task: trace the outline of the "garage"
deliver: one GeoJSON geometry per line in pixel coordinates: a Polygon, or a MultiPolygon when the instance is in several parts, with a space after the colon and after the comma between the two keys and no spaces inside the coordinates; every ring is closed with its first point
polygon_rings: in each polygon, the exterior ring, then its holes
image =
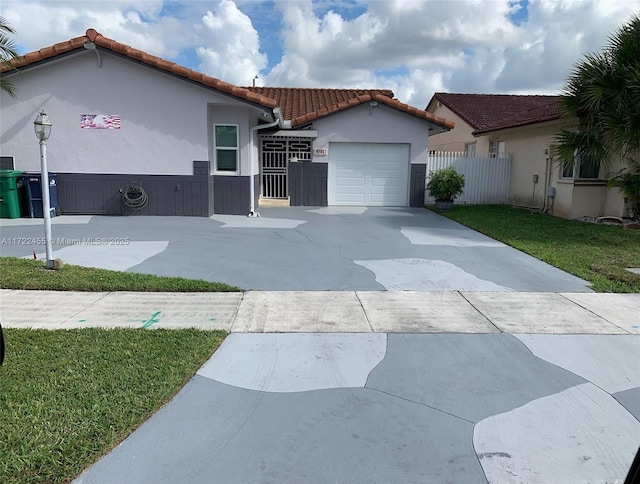
{"type": "Polygon", "coordinates": [[[328,179],[328,205],[376,206],[407,206],[408,175],[409,171],[409,144],[368,143],[330,143],[329,148],[328,179]]]}

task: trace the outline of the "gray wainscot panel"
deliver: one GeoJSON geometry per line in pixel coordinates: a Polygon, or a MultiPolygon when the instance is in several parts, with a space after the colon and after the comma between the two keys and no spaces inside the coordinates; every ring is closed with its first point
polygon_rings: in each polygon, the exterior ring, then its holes
{"type": "Polygon", "coordinates": [[[425,185],[427,164],[412,164],[410,174],[410,183],[409,206],[412,207],[424,207],[425,199],[425,185]]]}
{"type": "Polygon", "coordinates": [[[295,206],[328,206],[327,186],[328,180],[328,163],[308,162],[289,163],[289,183],[290,205],[295,206]]]}
{"type": "MultiPolygon", "coordinates": [[[[249,177],[243,176],[233,176],[213,175],[214,212],[218,214],[243,215],[247,215],[250,210],[250,205],[249,201],[250,195],[249,177]]],[[[254,183],[255,192],[254,207],[257,207],[257,201],[259,193],[258,181],[258,177],[254,176],[254,183]]]]}

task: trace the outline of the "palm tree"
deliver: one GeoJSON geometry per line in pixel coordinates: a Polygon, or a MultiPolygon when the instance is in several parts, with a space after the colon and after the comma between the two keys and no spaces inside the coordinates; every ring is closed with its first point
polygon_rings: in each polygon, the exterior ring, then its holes
{"type": "MultiPolygon", "coordinates": [[[[13,68],[11,65],[11,61],[20,59],[21,57],[17,50],[13,41],[9,38],[8,34],[15,34],[15,32],[4,17],[0,16],[0,60],[5,68],[13,68]]],[[[0,89],[6,92],[11,96],[15,98],[16,96],[16,91],[12,84],[0,74],[0,89]]]]}
{"type": "Polygon", "coordinates": [[[554,154],[563,168],[571,168],[578,159],[581,165],[587,164],[589,168],[596,168],[601,165],[608,166],[620,159],[626,167],[610,180],[610,185],[617,184],[636,210],[636,216],[640,210],[640,91],[640,14],[636,14],[608,38],[608,43],[600,52],[589,54],[575,66],[566,83],[561,100],[561,107],[566,118],[578,120],[578,130],[563,129],[556,133],[554,154]]]}
{"type": "Polygon", "coordinates": [[[640,170],[640,14],[635,14],[628,23],[619,28],[608,40],[608,44],[600,52],[589,54],[575,66],[568,79],[562,93],[561,104],[565,117],[578,120],[578,131],[565,129],[560,131],[555,135],[555,154],[559,162],[564,166],[572,166],[577,156],[583,161],[601,162],[606,166],[621,157],[631,170],[640,170]]]}

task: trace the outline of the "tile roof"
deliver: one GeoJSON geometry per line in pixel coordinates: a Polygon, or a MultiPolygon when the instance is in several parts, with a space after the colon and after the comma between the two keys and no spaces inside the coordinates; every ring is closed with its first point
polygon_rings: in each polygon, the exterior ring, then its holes
{"type": "Polygon", "coordinates": [[[482,134],[492,131],[538,123],[557,119],[562,115],[559,104],[560,96],[536,95],[471,94],[435,93],[428,105],[431,105],[434,101],[439,101],[463,119],[474,129],[473,135],[482,134]]]}
{"type": "Polygon", "coordinates": [[[450,129],[454,128],[454,123],[403,103],[393,98],[394,94],[391,90],[341,89],[324,89],[276,87],[247,87],[247,89],[274,99],[281,108],[285,119],[291,119],[293,127],[302,125],[324,116],[358,105],[374,101],[384,104],[450,129]]]}
{"type": "Polygon", "coordinates": [[[255,103],[267,108],[272,108],[276,107],[276,101],[270,98],[201,73],[155,56],[103,36],[94,29],[88,29],[85,35],[61,42],[24,55],[21,59],[12,61],[7,65],[0,65],[0,72],[4,72],[13,68],[19,68],[38,63],[60,55],[82,50],[85,42],[92,42],[98,46],[175,75],[204,85],[238,98],[255,103]]]}
{"type": "Polygon", "coordinates": [[[0,64],[0,73],[10,70],[40,63],[58,56],[82,50],[86,42],[91,42],[103,49],[114,52],[188,80],[193,81],[246,101],[268,108],[281,107],[285,119],[290,119],[293,128],[327,115],[373,100],[448,129],[455,127],[453,122],[400,102],[393,98],[393,92],[388,90],[326,89],[250,87],[240,87],[201,73],[105,37],[93,29],[88,29],[85,35],[28,53],[21,58],[6,64],[0,64]]]}

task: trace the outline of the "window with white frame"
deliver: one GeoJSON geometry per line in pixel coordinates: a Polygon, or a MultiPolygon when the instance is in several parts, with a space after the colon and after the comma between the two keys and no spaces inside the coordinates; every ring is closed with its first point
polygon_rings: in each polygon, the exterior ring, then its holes
{"type": "Polygon", "coordinates": [[[238,173],[238,125],[220,124],[214,125],[214,145],[215,171],[221,172],[238,173]]]}
{"type": "Polygon", "coordinates": [[[490,140],[489,143],[489,157],[504,157],[506,150],[506,141],[490,140]]]}
{"type": "Polygon", "coordinates": [[[475,157],[476,149],[476,143],[474,142],[472,143],[466,143],[465,146],[465,156],[470,157],[475,157]]]}
{"type": "Polygon", "coordinates": [[[600,171],[600,164],[598,161],[589,159],[576,154],[574,158],[574,164],[562,167],[561,176],[562,178],[583,179],[598,179],[600,171]]]}

